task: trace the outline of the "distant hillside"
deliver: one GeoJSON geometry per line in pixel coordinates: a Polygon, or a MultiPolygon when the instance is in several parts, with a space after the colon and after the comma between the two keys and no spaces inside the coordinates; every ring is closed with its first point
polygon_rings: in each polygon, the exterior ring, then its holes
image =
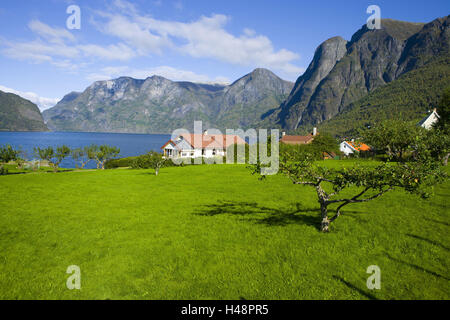
{"type": "Polygon", "coordinates": [[[135,133],[171,133],[174,129],[183,128],[191,130],[195,120],[202,120],[205,128],[232,129],[252,127],[261,120],[262,115],[271,109],[275,108],[286,98],[293,87],[293,83],[281,79],[267,69],[256,69],[251,73],[239,79],[230,85],[220,85],[202,84],[187,82],[175,82],[158,76],[154,76],[143,80],[124,77],[113,80],[96,82],[90,86],[82,93],[73,92],[67,95],[54,107],[42,113],[50,129],[61,131],[110,132],[135,133]]]}
{"type": "MultiPolygon", "coordinates": [[[[319,46],[311,63],[307,70],[297,81],[288,99],[268,115],[264,123],[275,123],[289,131],[305,131],[309,128],[331,120],[368,95],[389,84],[406,74],[433,62],[433,66],[422,71],[428,74],[421,79],[421,73],[414,73],[415,81],[423,86],[401,82],[403,86],[410,88],[408,93],[390,91],[392,100],[413,105],[408,118],[415,117],[420,112],[414,105],[422,105],[422,114],[426,107],[423,101],[429,99],[431,105],[439,92],[431,92],[442,88],[442,84],[431,84],[426,81],[440,81],[439,77],[435,78],[433,73],[441,74],[448,68],[448,59],[436,60],[436,57],[450,57],[450,15],[425,24],[404,22],[387,19],[382,20],[381,30],[370,30],[365,26],[355,33],[350,41],[337,37],[328,40],[319,46]],[[408,100],[401,102],[408,95],[408,100]]],[[[371,96],[371,105],[384,105],[388,98],[380,94],[371,96]]],[[[375,108],[369,115],[377,119],[383,118],[377,115],[375,108]]],[[[406,107],[402,111],[409,113],[406,107]]],[[[402,107],[396,107],[397,112],[402,107]]],[[[387,106],[392,107],[391,101],[387,106]]]]}
{"type": "Polygon", "coordinates": [[[341,137],[350,136],[356,133],[357,129],[373,125],[378,122],[386,119],[413,120],[418,121],[424,117],[428,111],[436,107],[445,88],[450,86],[450,56],[445,56],[436,58],[428,64],[413,71],[406,73],[397,80],[377,89],[365,97],[350,105],[338,115],[330,120],[326,121],[319,125],[319,130],[328,132],[341,137]]]}
{"type": "Polygon", "coordinates": [[[31,102],[17,95],[0,91],[0,131],[49,131],[43,120],[43,118],[37,106],[31,102]]]}

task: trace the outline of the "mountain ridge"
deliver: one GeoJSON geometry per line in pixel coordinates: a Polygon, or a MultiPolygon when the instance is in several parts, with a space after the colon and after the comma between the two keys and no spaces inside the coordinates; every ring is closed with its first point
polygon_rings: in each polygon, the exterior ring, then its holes
{"type": "Polygon", "coordinates": [[[48,131],[48,129],[44,122],[43,118],[36,104],[15,94],[0,91],[0,131],[48,131]]]}
{"type": "Polygon", "coordinates": [[[331,38],[321,44],[316,51],[315,56],[305,73],[299,77],[293,90],[287,100],[269,114],[266,122],[273,123],[290,131],[319,124],[336,116],[352,103],[362,98],[374,90],[396,80],[402,75],[429,63],[436,54],[446,55],[449,51],[449,26],[450,16],[439,18],[427,24],[407,22],[383,18],[380,30],[369,30],[366,25],[362,26],[352,37],[349,42],[339,37],[331,38]],[[333,51],[342,54],[342,47],[331,47],[324,51],[322,47],[331,41],[345,43],[346,50],[340,59],[333,59],[333,51]],[[315,81],[314,76],[321,68],[328,71],[319,82],[315,81]],[[332,68],[323,68],[323,64],[332,66],[332,68]]]}
{"type": "MultiPolygon", "coordinates": [[[[226,128],[248,128],[275,127],[290,131],[299,131],[329,121],[352,108],[360,101],[376,90],[394,82],[404,75],[437,61],[447,67],[448,59],[435,60],[435,57],[449,57],[450,15],[427,23],[414,23],[383,18],[380,30],[369,30],[365,24],[348,41],[339,36],[330,38],[319,45],[308,68],[294,83],[283,80],[267,69],[258,68],[229,84],[210,84],[171,80],[156,75],[143,79],[121,77],[111,80],[97,81],[80,93],[73,92],[65,96],[55,107],[44,112],[44,117],[50,128],[62,131],[75,131],[153,133],[167,133],[176,128],[192,129],[194,120],[202,120],[205,127],[226,128]]],[[[424,96],[435,98],[437,94],[422,90],[418,100],[423,101],[424,96]]],[[[402,85],[409,88],[416,88],[405,81],[402,85]]],[[[439,86],[423,86],[431,91],[439,86]]],[[[419,112],[411,106],[411,113],[419,112]]],[[[427,79],[434,79],[429,74],[427,79]]],[[[377,103],[371,100],[372,106],[377,103]]],[[[376,110],[384,110],[382,106],[376,110]]]]}
{"type": "Polygon", "coordinates": [[[195,120],[202,120],[205,126],[214,127],[219,129],[241,127],[249,127],[257,122],[262,115],[270,109],[276,108],[287,96],[293,87],[294,83],[281,79],[268,69],[259,68],[227,85],[198,83],[183,81],[173,81],[156,75],[143,79],[136,79],[129,77],[120,77],[115,79],[98,81],[94,82],[81,93],[72,92],[67,95],[54,107],[43,112],[43,116],[51,130],[63,131],[122,132],[129,133],[168,133],[177,128],[184,128],[191,129],[195,120]]]}

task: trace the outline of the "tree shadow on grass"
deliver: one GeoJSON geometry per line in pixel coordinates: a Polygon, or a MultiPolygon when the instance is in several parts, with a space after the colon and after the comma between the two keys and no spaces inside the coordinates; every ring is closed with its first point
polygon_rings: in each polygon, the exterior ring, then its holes
{"type": "MultiPolygon", "coordinates": [[[[144,173],[139,173],[139,175],[147,175],[156,176],[156,173],[154,172],[142,172],[144,173]]],[[[159,172],[158,176],[163,175],[161,174],[165,174],[160,172],[159,172]]]]}
{"type": "Polygon", "coordinates": [[[313,226],[317,229],[319,229],[320,219],[317,208],[305,208],[299,203],[295,204],[295,208],[283,209],[285,208],[274,208],[265,206],[261,206],[256,203],[250,202],[243,202],[221,201],[221,202],[204,206],[204,208],[194,212],[194,214],[204,216],[213,216],[225,214],[240,216],[245,217],[246,221],[250,220],[258,224],[263,224],[269,226],[285,226],[291,224],[301,224],[309,226],[313,226]],[[304,214],[313,212],[314,216],[304,214]]]}
{"type": "Polygon", "coordinates": [[[332,276],[335,280],[339,281],[351,289],[356,291],[360,294],[371,300],[380,300],[373,295],[372,295],[359,288],[347,281],[340,277],[334,275],[332,276]]]}
{"type": "Polygon", "coordinates": [[[418,240],[420,240],[428,243],[439,247],[447,251],[450,251],[450,248],[449,248],[438,242],[434,240],[432,240],[416,235],[410,234],[406,234],[406,236],[414,238],[418,240]]]}
{"type": "Polygon", "coordinates": [[[386,253],[386,256],[391,260],[395,262],[403,264],[420,271],[427,273],[436,277],[441,278],[446,280],[450,280],[450,279],[442,275],[430,270],[426,269],[422,267],[400,259],[395,258],[386,253]]]}
{"type": "Polygon", "coordinates": [[[3,174],[0,175],[0,176],[17,175],[27,174],[36,173],[49,173],[54,174],[61,173],[72,172],[75,170],[71,169],[61,169],[55,172],[53,171],[29,171],[11,172],[7,172],[3,174]]]}
{"type": "Polygon", "coordinates": [[[27,174],[27,172],[9,172],[1,174],[0,173],[0,178],[1,176],[16,175],[23,174],[27,174]]]}
{"type": "Polygon", "coordinates": [[[441,224],[445,226],[450,226],[450,224],[448,222],[436,220],[428,218],[424,218],[424,220],[425,220],[436,223],[441,224]]]}

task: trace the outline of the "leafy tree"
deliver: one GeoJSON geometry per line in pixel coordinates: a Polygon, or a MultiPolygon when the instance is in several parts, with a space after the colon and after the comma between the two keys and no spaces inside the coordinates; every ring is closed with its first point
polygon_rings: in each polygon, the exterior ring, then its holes
{"type": "Polygon", "coordinates": [[[441,100],[437,108],[437,113],[438,113],[440,117],[438,122],[436,123],[435,128],[438,129],[447,134],[450,134],[450,87],[448,87],[444,92],[441,100]]]}
{"type": "Polygon", "coordinates": [[[15,161],[17,165],[18,169],[23,169],[26,162],[25,156],[24,152],[18,151],[15,161]]]}
{"type": "Polygon", "coordinates": [[[65,145],[61,146],[59,146],[56,148],[56,152],[55,156],[56,160],[53,161],[55,172],[59,167],[60,163],[71,154],[71,149],[65,145]]]}
{"type": "Polygon", "coordinates": [[[437,111],[440,117],[437,123],[433,126],[433,130],[428,133],[428,140],[426,145],[429,149],[432,156],[442,161],[444,165],[448,165],[448,160],[450,156],[450,86],[444,92],[443,96],[437,108],[437,111]]]}
{"type": "Polygon", "coordinates": [[[139,157],[134,160],[133,163],[133,168],[136,168],[147,169],[151,168],[155,170],[155,173],[156,177],[159,173],[159,170],[166,165],[167,161],[161,154],[153,151],[152,151],[147,154],[139,157]]]}
{"type": "Polygon", "coordinates": [[[17,159],[19,156],[20,152],[16,150],[10,145],[8,144],[9,145],[1,146],[0,149],[0,174],[4,174],[8,171],[4,169],[4,164],[17,159]]]}
{"type": "Polygon", "coordinates": [[[65,158],[69,156],[71,152],[70,148],[64,145],[62,146],[57,146],[56,150],[52,147],[43,148],[37,147],[34,148],[34,151],[37,157],[48,162],[53,168],[55,173],[56,172],[57,172],[60,164],[65,158]]]}
{"type": "Polygon", "coordinates": [[[448,159],[450,155],[450,135],[445,133],[443,130],[436,128],[434,130],[429,130],[426,134],[419,138],[418,138],[414,148],[415,149],[413,155],[415,159],[421,159],[430,158],[436,161],[442,162],[442,164],[446,166],[448,163],[448,159]]]}
{"type": "MultiPolygon", "coordinates": [[[[303,156],[303,160],[290,154],[283,154],[280,158],[280,172],[288,176],[295,185],[304,185],[313,187],[316,191],[320,207],[321,219],[320,230],[328,233],[330,224],[336,220],[341,214],[342,209],[349,204],[369,202],[395,189],[399,189],[418,194],[425,198],[429,196],[428,188],[443,179],[444,175],[436,162],[430,161],[402,163],[383,163],[375,167],[357,165],[351,168],[328,168],[316,164],[310,156],[303,156]],[[352,196],[339,196],[343,191],[353,187],[357,189],[352,196]],[[329,215],[329,205],[338,205],[336,212],[330,219],[329,215]]],[[[253,174],[260,173],[261,165],[257,163],[253,168],[253,174]]]]}
{"type": "Polygon", "coordinates": [[[92,160],[96,160],[96,154],[98,150],[98,147],[94,145],[89,145],[91,146],[86,146],[83,148],[77,148],[72,150],[71,154],[72,158],[75,162],[77,169],[84,169],[87,164],[92,160]]]}
{"type": "Polygon", "coordinates": [[[54,156],[55,152],[53,148],[54,147],[49,147],[45,148],[35,147],[34,150],[35,155],[41,160],[43,161],[47,161],[50,165],[52,160],[52,159],[54,156]]]}
{"type": "Polygon", "coordinates": [[[72,149],[71,154],[72,159],[75,161],[75,165],[77,169],[82,169],[86,165],[89,160],[87,159],[86,161],[85,157],[86,155],[83,148],[74,148],[76,149],[72,149]]]}
{"type": "Polygon", "coordinates": [[[425,129],[414,124],[402,121],[392,120],[388,120],[378,124],[374,128],[367,129],[362,132],[363,140],[377,150],[387,154],[391,160],[399,161],[403,161],[408,152],[412,152],[414,150],[414,146],[418,139],[422,139],[426,132],[425,129]]]}
{"type": "Polygon", "coordinates": [[[316,136],[315,136],[313,141],[310,146],[322,152],[339,152],[339,145],[338,141],[329,134],[325,133],[322,133],[316,136]]]}
{"type": "Polygon", "coordinates": [[[97,169],[101,169],[104,170],[106,161],[107,161],[116,157],[120,154],[120,149],[118,148],[106,145],[96,146],[97,145],[92,145],[89,153],[88,152],[88,157],[93,156],[95,161],[97,162],[97,169]]]}

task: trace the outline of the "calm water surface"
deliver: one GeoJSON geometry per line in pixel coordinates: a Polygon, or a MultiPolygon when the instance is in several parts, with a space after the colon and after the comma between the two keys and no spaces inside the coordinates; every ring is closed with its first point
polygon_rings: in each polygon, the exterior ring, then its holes
{"type": "MultiPolygon", "coordinates": [[[[25,157],[29,160],[36,158],[33,152],[33,147],[46,147],[50,146],[55,147],[62,145],[66,145],[71,148],[77,148],[87,146],[93,144],[100,145],[105,144],[120,148],[120,157],[137,156],[153,150],[159,152],[164,143],[170,139],[170,135],[146,134],[131,134],[109,133],[91,133],[69,132],[0,132],[0,145],[10,144],[12,146],[21,150],[25,153],[25,157]]],[[[74,162],[71,158],[67,158],[60,166],[64,168],[75,168],[74,162]]],[[[92,168],[97,167],[92,160],[87,167],[92,168]]]]}

